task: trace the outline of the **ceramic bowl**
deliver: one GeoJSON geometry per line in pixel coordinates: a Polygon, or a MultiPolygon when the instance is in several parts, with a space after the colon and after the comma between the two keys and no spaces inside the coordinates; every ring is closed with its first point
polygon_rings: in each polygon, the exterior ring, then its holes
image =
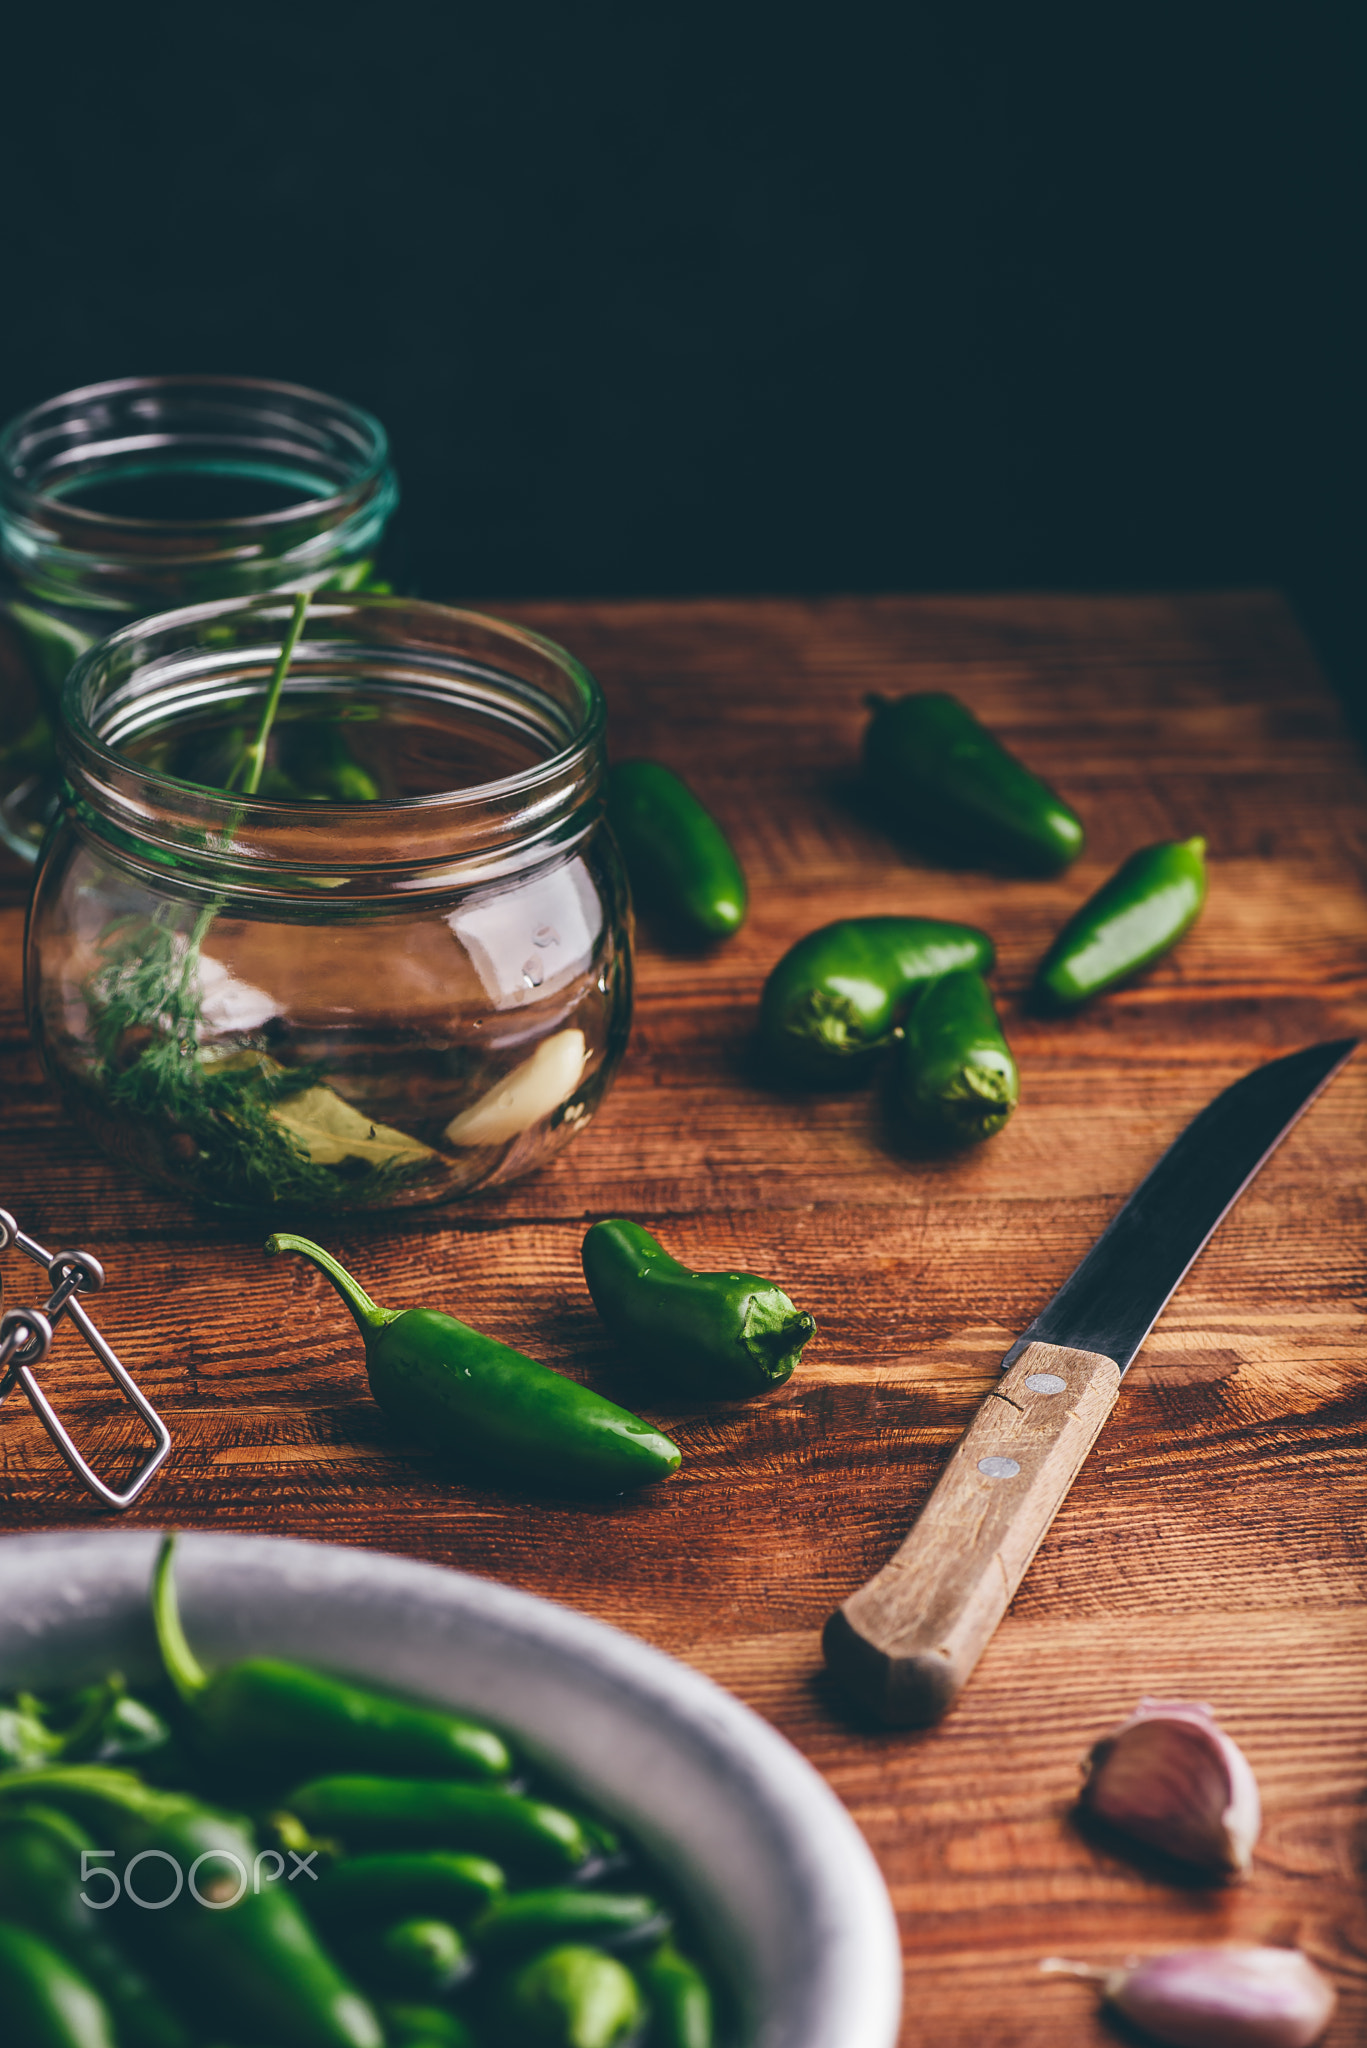
{"type": "MultiPolygon", "coordinates": [[[[530,1594],[449,1570],[357,1549],[267,1538],[192,1534],[184,1538],[177,1574],[188,1634],[210,1666],[253,1651],[291,1657],[483,1715],[630,1833],[669,1870],[736,2005],[735,2048],[892,2048],[897,2036],[901,1978],[898,1936],[886,1888],[866,1842],[825,1782],[775,1730],[706,1678],[630,1636],[530,1594]]],[[[118,1667],[134,1682],[157,1669],[146,1604],[155,1532],[51,1533],[0,1540],[0,1690],[66,1684],[118,1667]]]]}

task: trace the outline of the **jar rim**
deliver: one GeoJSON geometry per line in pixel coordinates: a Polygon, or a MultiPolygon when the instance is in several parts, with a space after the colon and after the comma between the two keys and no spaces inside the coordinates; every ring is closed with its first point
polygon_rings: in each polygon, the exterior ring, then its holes
{"type": "Polygon", "coordinates": [[[457,678],[476,676],[486,694],[503,687],[550,740],[559,728],[562,742],[530,765],[492,780],[438,793],[351,803],[251,796],[190,782],[133,760],[103,736],[119,712],[164,686],[169,664],[181,659],[186,672],[220,684],[249,668],[259,676],[277,657],[292,604],[282,595],[221,600],[161,613],[118,629],[78,658],[63,687],[59,748],[86,825],[138,860],[140,849],[175,857],[187,880],[291,894],[294,881],[316,890],[320,873],[344,896],[455,886],[513,871],[585,835],[596,820],[606,718],[601,690],[588,669],[559,644],[521,625],[428,600],[326,593],[312,599],[286,684],[306,682],[311,663],[325,679],[343,646],[356,648],[357,680],[383,695],[382,667],[400,658],[437,696],[457,678]],[[232,624],[251,630],[259,620],[273,638],[222,647],[212,631],[232,624]],[[309,639],[309,626],[328,626],[331,638],[309,639]]]}
{"type": "Polygon", "coordinates": [[[346,400],[277,379],[179,373],[108,380],[56,394],[0,427],[0,551],[20,579],[58,603],[146,615],[177,603],[176,578],[211,577],[210,596],[248,595],[323,580],[339,564],[371,554],[399,498],[386,431],[374,415],[346,400]],[[110,512],[69,495],[79,480],[114,481],[146,466],[248,476],[293,488],[293,501],[270,509],[202,518],[157,518],[110,512]]]}
{"type": "Polygon", "coordinates": [[[340,506],[380,475],[389,464],[389,439],[381,422],[364,408],[316,389],[279,380],[223,374],[172,373],[167,375],[111,379],[61,392],[12,417],[0,431],[0,494],[23,507],[59,506],[64,515],[88,523],[92,532],[105,526],[116,532],[131,530],[177,531],[196,528],[249,527],[285,522],[306,513],[313,515],[340,506]],[[112,513],[74,503],[41,485],[28,484],[16,462],[16,446],[22,437],[67,406],[140,391],[192,392],[196,389],[301,400],[347,417],[370,441],[370,450],[348,487],[327,497],[301,497],[298,503],[264,513],[204,519],[157,520],[112,513]]]}

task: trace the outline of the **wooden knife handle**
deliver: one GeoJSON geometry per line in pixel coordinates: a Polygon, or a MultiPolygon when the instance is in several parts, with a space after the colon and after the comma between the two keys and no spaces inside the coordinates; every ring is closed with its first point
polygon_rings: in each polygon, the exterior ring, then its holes
{"type": "Polygon", "coordinates": [[[888,1725],[926,1725],[945,1713],[975,1667],[1117,1399],[1120,1375],[1116,1362],[1099,1354],[1033,1342],[1005,1373],[979,1409],[905,1541],[881,1572],[851,1596],[828,1621],[823,1641],[828,1666],[849,1692],[888,1725]]]}

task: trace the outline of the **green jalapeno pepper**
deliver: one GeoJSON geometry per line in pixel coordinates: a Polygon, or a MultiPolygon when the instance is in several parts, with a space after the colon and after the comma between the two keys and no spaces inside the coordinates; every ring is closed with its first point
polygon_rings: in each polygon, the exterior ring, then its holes
{"type": "Polygon", "coordinates": [[[442,1996],[469,1975],[472,1963],[461,1935],[450,1923],[427,1917],[413,1917],[373,1932],[348,1946],[348,1958],[369,1988],[400,1997],[426,1998],[442,1996]]]}
{"type": "Polygon", "coordinates": [[[288,1809],[315,1833],[342,1840],[349,1849],[430,1847],[457,1850],[494,1859],[499,1865],[553,1878],[577,1872],[599,1852],[577,1817],[563,1809],[499,1789],[447,1780],[415,1780],[338,1774],[309,1782],[289,1796],[288,1809]]]}
{"type": "Polygon", "coordinates": [[[373,2010],[325,1953],[284,1881],[257,1883],[256,1839],[245,1822],[179,1793],[155,1792],[130,1773],[95,1765],[58,1765],[0,1779],[0,1808],[35,1801],[69,1813],[115,1855],[110,1882],[136,1888],[155,1910],[129,1912],[123,1925],[173,1986],[190,2019],[222,2036],[268,2041],[276,2048],[381,2048],[381,2031],[373,2010]]]}
{"type": "Polygon", "coordinates": [[[620,1951],[660,1941],[671,1931],[671,1916],[651,1897],[562,1887],[515,1893],[491,1905],[470,1928],[470,1939],[485,1964],[506,1966],[565,1942],[620,1951]]]}
{"type": "Polygon", "coordinates": [[[695,1273],[670,1257],[645,1228],[624,1219],[607,1219],[590,1227],[582,1247],[583,1270],[596,1309],[615,1337],[632,1348],[649,1368],[656,1366],[699,1391],[741,1397],[757,1394],[788,1379],[816,1326],[811,1314],[797,1311],[787,1295],[755,1274],[730,1272],[695,1273]]]}
{"type": "Polygon", "coordinates": [[[58,1950],[28,1928],[0,1921],[0,2012],[6,2039],[19,2048],[117,2048],[111,2015],[91,1985],[58,1950]]]}
{"type": "Polygon", "coordinates": [[[325,1923],[397,1920],[417,1916],[433,1916],[458,1923],[495,1905],[503,1897],[506,1882],[500,1866],[481,1856],[438,1851],[360,1854],[348,1857],[323,1872],[307,1900],[314,1917],[325,1923]]]}
{"type": "Polygon", "coordinates": [[[707,1981],[691,1962],[667,1941],[635,1971],[649,2003],[651,2021],[645,2048],[712,2048],[714,2033],[713,2005],[707,1981]]]}
{"type": "Polygon", "coordinates": [[[513,1760],[503,1740],[492,1730],[438,1709],[417,1707],[282,1660],[256,1656],[207,1675],[188,1645],[180,1622],[173,1577],[175,1535],[168,1535],[161,1546],[152,1581],[152,1612],[164,1670],[192,1714],[198,1738],[215,1760],[243,1769],[250,1765],[284,1783],[306,1768],[319,1773],[352,1769],[493,1779],[507,1776],[513,1760]]]}
{"type": "Polygon", "coordinates": [[[84,1975],[107,2006],[122,2048],[189,2048],[190,2034],[153,1984],[110,1937],[101,1910],[81,1897],[92,1856],[99,1856],[96,1841],[63,1811],[32,1803],[0,1813],[0,1917],[24,1925],[60,1951],[69,1963],[84,1975]]]}
{"type": "Polygon", "coordinates": [[[646,2014],[641,1994],[633,1977],[620,1963],[596,1948],[567,1944],[554,1947],[527,1963],[498,1987],[493,2003],[497,2039],[509,2048],[615,2048],[634,2037],[646,2014]]]}
{"type": "Polygon", "coordinates": [[[915,1130],[924,1137],[955,1145],[971,1144],[992,1136],[1005,1125],[1019,1097],[1018,1069],[1005,1038],[986,982],[978,972],[966,968],[927,983],[909,1014],[895,1062],[895,1094],[915,1130]]]}
{"type": "Polygon", "coordinates": [[[1206,894],[1205,839],[1194,837],[1185,841],[1161,843],[1137,851],[1076,911],[1050,947],[1038,969],[1033,994],[1040,1008],[1070,1009],[1148,966],[1179,940],[1198,916],[1206,894]]]}
{"type": "Polygon", "coordinates": [[[476,2048],[475,2039],[465,2021],[449,2009],[406,2002],[382,2005],[381,2016],[385,2026],[388,2048],[476,2048]]]}
{"type": "Polygon", "coordinates": [[[1031,874],[1052,875],[1068,865],[1083,848],[1083,827],[1074,812],[1001,744],[960,700],[944,693],[918,693],[890,701],[874,695],[866,700],[874,714],[864,736],[864,773],[894,823],[929,854],[980,866],[1001,863],[1031,874]]]}
{"type": "Polygon", "coordinates": [[[995,958],[991,939],[973,927],[920,918],[879,916],[839,921],[812,932],[796,943],[771,971],[762,994],[760,1020],[760,1047],[796,1078],[831,1085],[851,1085],[865,1079],[877,1054],[889,1043],[896,1026],[918,988],[932,978],[967,966],[987,971],[995,958]]]}
{"type": "Polygon", "coordinates": [[[267,1241],[267,1251],[301,1251],[327,1275],[353,1315],[364,1341],[370,1386],[380,1407],[432,1447],[506,1473],[573,1490],[618,1491],[668,1478],[682,1460],[677,1446],[649,1424],[577,1382],[435,1310],[390,1311],[378,1307],[334,1258],[306,1238],[279,1232],[267,1241]]]}
{"type": "Polygon", "coordinates": [[[719,824],[678,776],[658,762],[633,758],[610,768],[607,787],[607,814],[623,856],[634,893],[694,939],[705,940],[726,937],[739,930],[747,910],[747,889],[743,871],[719,824]]]}

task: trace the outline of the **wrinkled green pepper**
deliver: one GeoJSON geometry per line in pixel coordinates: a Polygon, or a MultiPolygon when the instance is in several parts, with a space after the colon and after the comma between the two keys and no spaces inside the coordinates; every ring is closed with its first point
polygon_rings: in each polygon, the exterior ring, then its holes
{"type": "Polygon", "coordinates": [[[794,1078],[829,1085],[851,1085],[864,1081],[918,989],[930,979],[967,966],[986,972],[995,960],[992,941],[976,928],[924,918],[876,916],[838,921],[806,935],[783,956],[767,978],[761,999],[760,1042],[762,1051],[794,1078]]]}
{"type": "Polygon", "coordinates": [[[687,936],[703,941],[730,936],[740,928],[747,910],[747,888],[743,871],[721,827],[682,780],[664,765],[644,758],[619,762],[608,771],[607,816],[620,847],[634,893],[645,907],[654,907],[687,936]]]}
{"type": "Polygon", "coordinates": [[[646,2014],[640,1992],[631,1974],[617,1961],[596,1948],[567,1944],[553,1947],[520,1968],[498,1987],[493,2002],[496,2038],[508,2048],[618,2048],[634,2038],[646,2014]]]}
{"type": "Polygon", "coordinates": [[[697,1391],[733,1397],[752,1396],[788,1379],[816,1326],[811,1314],[797,1310],[787,1294],[755,1274],[733,1272],[695,1273],[672,1258],[642,1226],[623,1219],[608,1219],[591,1226],[581,1247],[584,1272],[595,1307],[614,1336],[633,1351],[647,1371],[656,1367],[697,1391]]]}
{"type": "Polygon", "coordinates": [[[513,1762],[506,1745],[494,1731],[445,1711],[414,1706],[282,1660],[254,1656],[207,1675],[188,1645],[180,1621],[173,1579],[175,1537],[169,1534],[161,1546],[152,1582],[152,1612],[164,1670],[192,1715],[199,1742],[215,1760],[241,1770],[251,1767],[284,1782],[306,1768],[319,1773],[348,1770],[493,1779],[507,1776],[513,1762]]]}
{"type": "Polygon", "coordinates": [[[1049,875],[1067,866],[1083,848],[1083,827],[1072,809],[1010,753],[959,699],[944,693],[919,693],[891,700],[875,696],[866,699],[874,714],[864,736],[864,774],[894,825],[930,856],[981,867],[999,864],[1030,874],[1049,875]]]}
{"type": "Polygon", "coordinates": [[[485,1964],[505,1967],[559,1944],[589,1945],[618,1951],[660,1941],[671,1931],[671,1917],[654,1899],[646,1895],[616,1894],[570,1886],[515,1893],[491,1905],[470,1928],[470,1939],[485,1964]]]}
{"type": "Polygon", "coordinates": [[[894,1091],[914,1130],[924,1138],[951,1145],[967,1145],[990,1137],[1005,1125],[1019,1098],[1019,1080],[1015,1060],[1005,1039],[988,986],[978,972],[967,968],[929,982],[911,1008],[894,1064],[894,1091]]]}
{"type": "Polygon", "coordinates": [[[1196,919],[1206,895],[1205,839],[1196,836],[1185,841],[1160,843],[1137,851],[1076,911],[1051,945],[1038,969],[1033,992],[1038,1007],[1067,1010],[1112,987],[1151,964],[1176,943],[1196,919]]]}
{"type": "Polygon", "coordinates": [[[36,1803],[0,1810],[0,1918],[22,1924],[61,1952],[105,2002],[122,2048],[188,2048],[190,2034],[154,1985],[112,1938],[102,1910],[81,1897],[90,1860],[100,1845],[67,1814],[36,1803]]]}
{"type": "Polygon", "coordinates": [[[315,1834],[342,1840],[348,1850],[433,1848],[458,1849],[532,1875],[559,1878],[579,1871],[598,1854],[598,1846],[575,1815],[552,1805],[498,1789],[446,1780],[415,1780],[341,1774],[308,1782],[288,1797],[288,1809],[315,1834]]]}
{"type": "Polygon", "coordinates": [[[255,1887],[257,1844],[247,1823],[182,1794],[154,1791],[130,1773],[95,1765],[58,1765],[0,1779],[0,1810],[32,1801],[56,1807],[86,1826],[115,1860],[103,1866],[127,1890],[131,1859],[146,1855],[147,1865],[137,1870],[138,1890],[156,1909],[128,1912],[123,1926],[171,1982],[189,2017],[212,2037],[269,2041],[273,2048],[381,2048],[381,2032],[374,2011],[324,1952],[284,1880],[255,1887]]]}
{"type": "Polygon", "coordinates": [[[709,1987],[702,1973],[668,1941],[635,1972],[649,2002],[651,2021],[645,2048],[712,2048],[714,2037],[714,2011],[709,1987]]]}
{"type": "Polygon", "coordinates": [[[16,2048],[117,2048],[111,2017],[92,1986],[59,1951],[28,1928],[0,1920],[0,2020],[4,2027],[4,2038],[16,2048]]]}
{"type": "Polygon", "coordinates": [[[395,1311],[379,1308],[332,1256],[306,1238],[280,1232],[267,1240],[267,1251],[301,1251],[327,1275],[350,1310],[365,1342],[368,1378],[378,1405],[427,1446],[461,1458],[467,1464],[571,1490],[620,1491],[667,1478],[680,1464],[680,1450],[657,1429],[588,1388],[440,1312],[426,1309],[395,1311]]]}

